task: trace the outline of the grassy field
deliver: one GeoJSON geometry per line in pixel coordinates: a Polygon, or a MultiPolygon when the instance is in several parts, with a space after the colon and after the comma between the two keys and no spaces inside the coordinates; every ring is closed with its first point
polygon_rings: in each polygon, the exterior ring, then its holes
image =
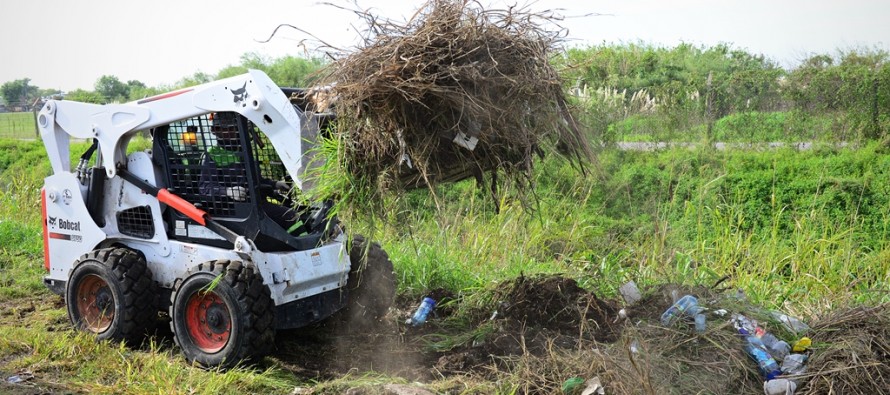
{"type": "Polygon", "coordinates": [[[29,112],[23,113],[0,113],[0,138],[35,138],[37,135],[34,114],[29,112]]]}
{"type": "MultiPolygon", "coordinates": [[[[600,297],[615,300],[619,285],[633,279],[648,294],[667,282],[687,287],[721,285],[742,290],[753,305],[780,310],[810,320],[849,306],[876,306],[890,302],[890,161],[882,145],[872,144],[855,149],[819,148],[807,151],[787,149],[756,151],[676,148],[653,152],[601,151],[586,177],[554,157],[542,162],[537,170],[535,195],[525,204],[513,199],[510,191],[500,191],[500,213],[495,213],[492,198],[469,181],[435,189],[435,200],[428,191],[417,191],[390,199],[387,211],[371,221],[361,212],[344,210],[342,219],[360,233],[372,234],[390,254],[399,277],[399,296],[407,305],[434,290],[461,296],[449,325],[466,325],[472,336],[482,336],[492,328],[472,329],[468,323],[475,308],[490,312],[498,284],[523,276],[547,273],[568,277],[600,297]]],[[[379,384],[409,382],[409,378],[359,370],[336,378],[312,376],[275,355],[258,365],[220,372],[188,366],[168,337],[160,336],[139,349],[95,341],[71,330],[62,302],[43,288],[39,190],[49,169],[41,143],[0,139],[0,360],[1,377],[34,375],[34,387],[50,392],[103,393],[291,393],[298,387],[318,393],[342,393],[353,387],[380,394],[379,384]]],[[[521,360],[545,365],[517,365],[491,376],[448,376],[427,382],[436,391],[456,393],[538,393],[531,384],[544,379],[531,373],[554,366],[537,360],[521,360]]],[[[472,340],[442,337],[430,332],[422,339],[458,343],[472,340]]],[[[76,142],[71,155],[79,155],[86,145],[76,142]]],[[[572,373],[559,371],[549,381],[572,373]]],[[[0,387],[0,392],[18,387],[0,387]]]]}

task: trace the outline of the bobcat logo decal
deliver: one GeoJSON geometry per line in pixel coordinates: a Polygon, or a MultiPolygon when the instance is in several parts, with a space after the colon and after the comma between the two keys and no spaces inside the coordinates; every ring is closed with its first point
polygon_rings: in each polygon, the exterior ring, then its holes
{"type": "Polygon", "coordinates": [[[246,100],[249,95],[246,91],[246,81],[243,86],[241,88],[237,89],[232,89],[231,91],[233,95],[233,99],[234,103],[238,103],[243,101],[246,100]]]}
{"type": "Polygon", "coordinates": [[[49,216],[47,221],[49,226],[55,226],[57,218],[49,216]]]}

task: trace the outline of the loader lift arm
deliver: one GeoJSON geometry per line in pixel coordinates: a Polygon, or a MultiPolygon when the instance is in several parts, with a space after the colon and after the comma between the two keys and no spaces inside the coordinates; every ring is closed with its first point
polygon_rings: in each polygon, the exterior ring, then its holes
{"type": "Polygon", "coordinates": [[[287,171],[298,188],[303,189],[302,158],[304,154],[299,133],[301,129],[301,118],[281,89],[265,74],[256,70],[250,70],[245,74],[124,104],[99,105],[95,104],[53,100],[48,101],[39,113],[37,123],[54,173],[71,172],[71,165],[69,159],[71,138],[98,140],[101,156],[106,162],[104,166],[108,178],[112,178],[126,161],[126,146],[137,131],[146,130],[175,121],[211,112],[236,112],[257,125],[263,125],[263,131],[284,163],[287,171]]]}

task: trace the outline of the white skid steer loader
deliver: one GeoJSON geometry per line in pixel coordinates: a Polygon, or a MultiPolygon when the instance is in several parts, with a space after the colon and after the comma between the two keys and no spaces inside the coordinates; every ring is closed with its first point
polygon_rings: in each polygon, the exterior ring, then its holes
{"type": "Polygon", "coordinates": [[[283,188],[304,189],[305,171],[311,160],[307,147],[332,116],[307,110],[305,101],[294,100],[302,90],[277,87],[262,71],[251,70],[246,74],[123,104],[99,105],[67,101],[48,101],[38,115],[38,125],[53,169],[42,190],[46,286],[54,292],[64,296],[70,320],[77,329],[97,334],[97,338],[139,343],[159,317],[159,311],[168,313],[174,338],[188,361],[208,367],[231,367],[243,360],[258,359],[272,350],[276,330],[301,327],[336,314],[376,321],[387,311],[395,294],[393,265],[381,247],[355,235],[349,247],[342,227],[329,214],[330,200],[306,206],[294,205],[283,188]],[[128,143],[136,133],[151,133],[152,149],[128,153],[128,143]],[[71,162],[70,143],[72,138],[94,141],[74,167],[71,162]]]}

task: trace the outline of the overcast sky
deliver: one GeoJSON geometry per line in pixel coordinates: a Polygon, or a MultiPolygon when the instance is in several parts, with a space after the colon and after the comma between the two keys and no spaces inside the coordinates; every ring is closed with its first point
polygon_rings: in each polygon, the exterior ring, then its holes
{"type": "MultiPolygon", "coordinates": [[[[213,74],[228,65],[238,64],[241,54],[255,52],[272,57],[305,54],[299,42],[307,36],[288,29],[268,43],[260,43],[281,23],[293,24],[337,46],[348,47],[358,43],[359,20],[352,14],[316,1],[296,0],[177,0],[132,1],[108,0],[28,0],[2,2],[0,15],[0,83],[30,77],[32,85],[66,91],[78,88],[91,89],[101,75],[113,75],[124,81],[137,79],[151,86],[171,83],[199,71],[213,74]]],[[[558,0],[520,1],[480,0],[483,4],[498,8],[508,4],[528,5],[533,11],[554,10],[567,17],[561,24],[567,28],[571,46],[639,41],[670,47],[682,42],[708,46],[723,43],[764,55],[788,68],[812,52],[835,54],[836,50],[862,47],[890,49],[890,0],[583,0],[558,0]],[[592,13],[605,15],[582,17],[592,13]]],[[[423,1],[411,0],[359,0],[359,5],[385,17],[400,19],[409,17],[423,1]]],[[[342,0],[328,0],[334,4],[350,5],[342,0]]]]}

